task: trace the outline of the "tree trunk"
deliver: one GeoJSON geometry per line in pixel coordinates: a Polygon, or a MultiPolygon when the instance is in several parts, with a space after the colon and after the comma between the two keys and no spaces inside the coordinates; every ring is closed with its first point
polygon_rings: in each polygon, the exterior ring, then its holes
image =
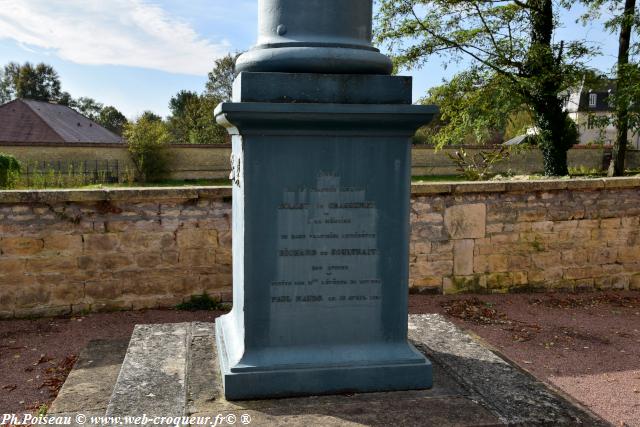
{"type": "Polygon", "coordinates": [[[531,21],[531,42],[525,67],[530,84],[525,91],[525,95],[533,107],[537,126],[539,130],[538,143],[543,154],[544,166],[544,174],[548,176],[563,176],[568,174],[567,159],[567,151],[576,142],[571,140],[567,113],[562,109],[562,101],[558,95],[560,91],[563,80],[561,61],[561,54],[555,57],[552,43],[554,27],[553,0],[529,0],[526,4],[530,7],[531,21]]]}
{"type": "Polygon", "coordinates": [[[552,145],[541,147],[543,157],[544,175],[549,176],[564,176],[569,175],[567,161],[567,149],[559,148],[552,145]]]}
{"type": "Polygon", "coordinates": [[[611,163],[608,172],[608,176],[623,176],[625,171],[625,159],[628,140],[629,119],[628,118],[628,98],[625,94],[629,83],[625,69],[629,61],[629,55],[631,36],[633,25],[633,20],[635,13],[636,0],[625,0],[625,6],[619,39],[619,47],[617,67],[617,100],[616,104],[617,128],[617,137],[614,144],[611,163]]]}

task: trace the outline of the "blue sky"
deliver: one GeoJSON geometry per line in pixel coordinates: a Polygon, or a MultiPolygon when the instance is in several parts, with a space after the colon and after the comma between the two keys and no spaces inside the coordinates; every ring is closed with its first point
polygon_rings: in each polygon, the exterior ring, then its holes
{"type": "MultiPolygon", "coordinates": [[[[146,109],[167,116],[169,98],[181,89],[203,91],[206,80],[206,73],[212,67],[214,59],[231,51],[247,50],[256,40],[257,24],[257,0],[0,0],[0,65],[13,61],[45,62],[53,65],[60,75],[63,88],[75,97],[88,96],[108,105],[113,105],[132,118],[146,109]]],[[[575,9],[562,15],[564,26],[558,32],[556,38],[569,40],[586,39],[600,47],[602,54],[589,64],[607,72],[615,62],[617,36],[603,32],[600,22],[594,21],[587,28],[573,22],[580,11],[575,9]]],[[[439,59],[435,58],[422,69],[403,72],[414,77],[414,101],[423,96],[428,88],[438,84],[455,73],[456,66],[443,67],[439,59]]]]}

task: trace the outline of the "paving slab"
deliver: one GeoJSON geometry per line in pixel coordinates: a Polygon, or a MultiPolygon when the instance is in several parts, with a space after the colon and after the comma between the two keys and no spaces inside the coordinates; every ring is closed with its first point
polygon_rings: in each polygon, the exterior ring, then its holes
{"type": "Polygon", "coordinates": [[[195,363],[190,366],[188,399],[190,406],[190,414],[197,417],[213,419],[217,416],[242,418],[248,416],[252,425],[279,426],[301,426],[316,425],[320,426],[355,425],[385,426],[392,425],[415,426],[433,425],[438,426],[487,426],[502,425],[497,417],[479,403],[472,400],[468,392],[439,365],[434,365],[434,387],[428,390],[320,396],[250,401],[225,401],[215,350],[215,338],[209,333],[199,337],[194,334],[190,360],[195,363]],[[204,374],[198,372],[203,366],[207,367],[204,374]]]}
{"type": "Polygon", "coordinates": [[[481,401],[497,415],[503,423],[510,425],[608,425],[575,404],[560,396],[534,377],[510,363],[439,314],[411,315],[409,321],[409,337],[419,349],[446,369],[466,389],[477,399],[481,401]]]}
{"type": "Polygon", "coordinates": [[[576,426],[604,426],[609,425],[496,354],[486,346],[439,315],[416,315],[409,318],[409,335],[412,342],[433,361],[434,387],[428,390],[354,394],[230,402],[224,399],[216,351],[214,323],[199,323],[137,326],[126,358],[114,351],[110,360],[124,359],[123,371],[135,368],[135,375],[120,374],[120,378],[128,378],[130,393],[105,393],[112,379],[98,375],[100,365],[87,366],[82,357],[101,347],[95,344],[84,351],[71,375],[69,387],[65,386],[52,408],[62,408],[69,413],[81,406],[68,403],[75,392],[73,385],[94,382],[93,390],[101,390],[102,398],[97,391],[91,402],[103,402],[111,397],[125,406],[130,415],[155,414],[172,417],[176,412],[162,412],[184,405],[183,415],[194,417],[192,425],[213,425],[215,418],[219,420],[218,425],[243,425],[262,426],[383,426],[391,425],[414,426],[576,426]],[[157,345],[158,337],[168,334],[175,343],[184,341],[185,353],[157,345]],[[152,408],[131,403],[149,394],[153,394],[152,408]],[[179,375],[165,376],[167,363],[175,367],[172,374],[184,368],[184,382],[179,375]]]}
{"type": "Polygon", "coordinates": [[[117,379],[128,346],[129,340],[93,340],[80,353],[73,369],[68,376],[56,399],[48,411],[49,414],[75,413],[80,411],[104,413],[106,409],[117,379]]]}
{"type": "Polygon", "coordinates": [[[190,323],[174,323],[176,324],[137,325],[134,329],[119,375],[106,410],[106,416],[114,417],[141,416],[145,414],[150,417],[161,416],[173,417],[186,415],[186,374],[188,362],[188,348],[192,326],[190,323]]]}

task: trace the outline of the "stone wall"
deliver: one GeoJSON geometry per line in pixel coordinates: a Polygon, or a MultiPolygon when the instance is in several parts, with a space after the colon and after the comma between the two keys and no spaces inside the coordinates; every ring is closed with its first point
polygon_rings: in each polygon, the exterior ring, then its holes
{"type": "Polygon", "coordinates": [[[23,316],[75,312],[174,306],[190,295],[206,293],[228,300],[231,280],[230,190],[225,188],[192,189],[64,191],[0,192],[0,317],[23,316]]]}
{"type": "Polygon", "coordinates": [[[554,290],[640,289],[640,178],[536,181],[499,183],[472,183],[414,186],[412,213],[411,273],[410,286],[414,292],[452,293],[465,292],[512,292],[554,290]]]}
{"type": "MultiPolygon", "coordinates": [[[[74,312],[173,306],[192,295],[204,293],[230,300],[231,271],[230,188],[199,188],[36,191],[0,191],[0,317],[60,314],[74,312]]],[[[411,226],[410,288],[412,292],[442,293],[473,292],[511,292],[552,290],[640,289],[640,178],[427,184],[413,186],[411,226]]]]}

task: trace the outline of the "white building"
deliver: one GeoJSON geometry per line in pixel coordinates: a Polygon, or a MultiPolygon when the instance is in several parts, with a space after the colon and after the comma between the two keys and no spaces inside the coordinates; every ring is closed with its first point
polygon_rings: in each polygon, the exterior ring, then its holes
{"type": "MultiPolygon", "coordinates": [[[[580,145],[593,144],[597,144],[612,145],[617,137],[617,130],[615,126],[610,125],[603,129],[594,125],[594,117],[607,116],[611,116],[613,110],[609,104],[609,96],[615,92],[616,85],[615,80],[610,80],[596,87],[590,87],[583,81],[579,88],[567,91],[564,95],[565,102],[564,107],[568,113],[570,118],[577,124],[580,134],[580,145]]],[[[632,147],[636,149],[640,149],[640,135],[629,131],[628,138],[632,147]]]]}

